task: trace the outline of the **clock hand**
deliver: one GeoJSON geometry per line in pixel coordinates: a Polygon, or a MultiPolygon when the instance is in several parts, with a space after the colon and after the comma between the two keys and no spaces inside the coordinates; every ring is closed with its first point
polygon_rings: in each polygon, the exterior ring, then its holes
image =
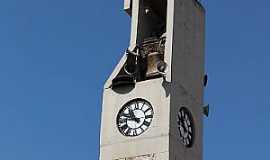
{"type": "Polygon", "coordinates": [[[128,108],[130,117],[129,116],[128,120],[132,120],[136,122],[137,123],[139,123],[141,119],[141,118],[145,118],[143,117],[136,117],[136,115],[135,115],[133,110],[130,108],[128,108]]]}
{"type": "Polygon", "coordinates": [[[135,118],[135,120],[134,118],[135,122],[139,123],[141,118],[135,118]]]}
{"type": "Polygon", "coordinates": [[[145,118],[144,116],[142,117],[137,117],[138,119],[145,118]]]}
{"type": "Polygon", "coordinates": [[[136,118],[134,114],[134,113],[131,108],[128,108],[131,119],[135,119],[136,118]]]}
{"type": "Polygon", "coordinates": [[[131,116],[132,115],[123,113],[122,116],[124,116],[126,118],[130,118],[131,116]]]}

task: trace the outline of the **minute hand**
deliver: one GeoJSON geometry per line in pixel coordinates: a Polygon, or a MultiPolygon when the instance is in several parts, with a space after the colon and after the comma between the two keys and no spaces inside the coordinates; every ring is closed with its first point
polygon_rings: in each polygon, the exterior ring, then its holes
{"type": "Polygon", "coordinates": [[[133,120],[137,117],[135,116],[133,111],[131,111],[133,110],[129,108],[128,111],[129,109],[130,118],[133,120]]]}

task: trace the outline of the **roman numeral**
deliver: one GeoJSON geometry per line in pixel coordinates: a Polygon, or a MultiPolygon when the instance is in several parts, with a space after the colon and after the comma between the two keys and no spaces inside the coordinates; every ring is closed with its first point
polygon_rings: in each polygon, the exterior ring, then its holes
{"type": "Polygon", "coordinates": [[[128,128],[126,132],[124,132],[128,135],[132,135],[130,134],[132,130],[133,129],[128,128]]]}
{"type": "Polygon", "coordinates": [[[134,130],[133,135],[136,136],[138,135],[137,130],[134,130]]]}
{"type": "Polygon", "coordinates": [[[126,124],[122,126],[121,125],[120,130],[125,131],[128,127],[126,124]]]}
{"type": "Polygon", "coordinates": [[[127,118],[131,116],[130,115],[125,113],[121,113],[120,116],[121,117],[122,116],[127,118]]]}
{"type": "Polygon", "coordinates": [[[191,135],[189,134],[187,138],[190,142],[192,139],[191,135]]]}
{"type": "Polygon", "coordinates": [[[182,119],[182,116],[180,112],[178,115],[179,120],[180,119],[182,119]]]}
{"type": "Polygon", "coordinates": [[[135,109],[139,109],[138,102],[136,100],[135,105],[135,109]]]}
{"type": "Polygon", "coordinates": [[[125,123],[127,122],[127,118],[120,118],[119,121],[120,124],[125,123]]]}
{"type": "Polygon", "coordinates": [[[150,126],[150,123],[146,121],[144,121],[143,124],[147,126],[150,126]]]}
{"type": "Polygon", "coordinates": [[[145,103],[144,101],[141,107],[142,110],[145,105],[145,103]]]}
{"type": "Polygon", "coordinates": [[[151,118],[153,118],[153,115],[146,115],[145,117],[146,119],[151,118]]]}
{"type": "Polygon", "coordinates": [[[148,108],[148,109],[143,112],[145,113],[147,112],[152,109],[150,108],[148,108]]]}
{"type": "Polygon", "coordinates": [[[189,139],[186,139],[186,144],[189,145],[190,143],[189,139]]]}

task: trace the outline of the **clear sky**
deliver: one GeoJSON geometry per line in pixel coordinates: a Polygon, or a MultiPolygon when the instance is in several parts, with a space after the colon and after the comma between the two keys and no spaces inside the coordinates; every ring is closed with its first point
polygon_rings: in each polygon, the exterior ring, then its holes
{"type": "MultiPolygon", "coordinates": [[[[0,160],[97,160],[99,152],[99,132],[102,90],[104,82],[109,75],[123,53],[129,42],[130,22],[129,18],[122,10],[123,0],[0,0],[0,160]]],[[[211,111],[210,118],[205,119],[204,150],[204,160],[222,160],[235,159],[240,160],[269,159],[270,131],[270,84],[269,66],[270,54],[269,50],[270,40],[270,20],[269,0],[250,1],[246,0],[203,0],[207,13],[206,50],[206,69],[209,75],[209,84],[206,90],[205,103],[211,103],[211,111]]]]}

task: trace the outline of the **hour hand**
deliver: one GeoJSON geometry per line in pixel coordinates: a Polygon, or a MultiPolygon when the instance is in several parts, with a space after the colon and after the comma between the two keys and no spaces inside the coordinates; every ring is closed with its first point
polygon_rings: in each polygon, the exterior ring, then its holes
{"type": "Polygon", "coordinates": [[[134,119],[136,123],[139,123],[140,122],[140,118],[135,117],[134,119]]]}
{"type": "Polygon", "coordinates": [[[137,117],[134,115],[134,111],[133,113],[132,109],[129,108],[128,111],[129,109],[129,114],[131,119],[135,119],[137,117]]]}
{"type": "Polygon", "coordinates": [[[126,118],[131,119],[132,118],[130,114],[126,114],[124,113],[120,116],[122,116],[126,118]]]}

